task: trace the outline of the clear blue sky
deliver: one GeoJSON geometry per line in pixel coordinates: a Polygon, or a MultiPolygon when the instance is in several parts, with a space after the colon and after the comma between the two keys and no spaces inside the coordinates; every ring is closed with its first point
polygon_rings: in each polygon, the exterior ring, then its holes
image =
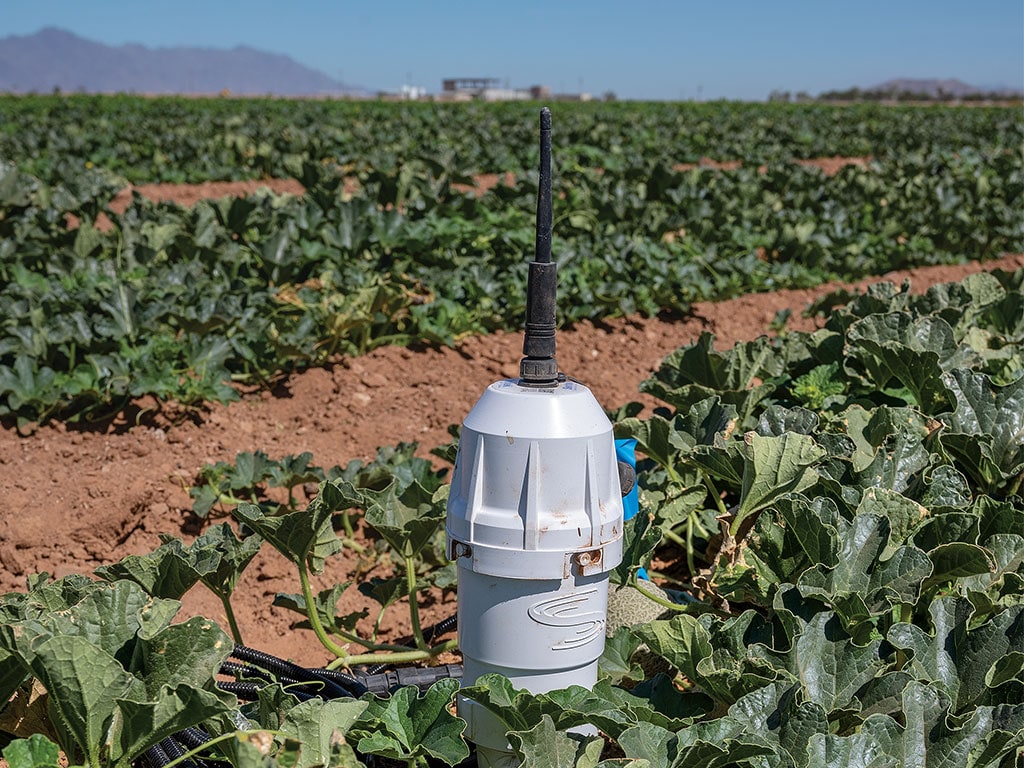
{"type": "Polygon", "coordinates": [[[873,85],[894,77],[957,78],[973,85],[1024,88],[1024,0],[862,0],[846,2],[799,0],[723,0],[716,2],[653,0],[517,0],[505,3],[492,0],[383,0],[357,3],[340,0],[49,0],[0,0],[0,36],[32,33],[45,26],[58,26],[88,38],[111,44],[138,43],[151,47],[183,45],[224,48],[244,45],[288,55],[337,79],[372,90],[396,90],[406,82],[436,93],[444,76],[490,76],[516,87],[545,83],[557,91],[615,92],[622,99],[763,99],[774,89],[810,92],[873,85]]]}

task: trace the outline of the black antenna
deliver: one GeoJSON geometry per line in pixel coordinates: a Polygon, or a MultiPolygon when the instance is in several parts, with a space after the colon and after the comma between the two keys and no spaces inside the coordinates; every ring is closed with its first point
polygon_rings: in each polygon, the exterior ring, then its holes
{"type": "Polygon", "coordinates": [[[549,108],[545,107],[540,111],[540,159],[536,227],[536,258],[529,266],[525,332],[519,384],[525,386],[554,386],[558,380],[558,366],[555,357],[556,302],[556,264],[551,261],[552,218],[551,167],[551,114],[549,108]]]}

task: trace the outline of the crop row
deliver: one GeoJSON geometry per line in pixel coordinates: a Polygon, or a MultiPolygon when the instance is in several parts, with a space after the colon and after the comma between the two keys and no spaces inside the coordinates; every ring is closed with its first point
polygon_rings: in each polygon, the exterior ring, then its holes
{"type": "MultiPolygon", "coordinates": [[[[494,674],[461,691],[502,718],[521,765],[660,768],[857,766],[875,768],[963,765],[972,768],[1009,768],[1024,746],[1024,381],[1024,270],[978,274],[915,297],[893,284],[879,284],[849,303],[845,291],[828,296],[814,309],[829,314],[823,329],[714,349],[710,335],[673,353],[642,387],[665,406],[644,420],[628,405],[618,415],[616,434],[639,441],[640,513],[625,524],[625,560],[612,572],[616,595],[632,589],[649,607],[608,638],[596,685],[531,695],[494,674]],[[586,723],[599,727],[603,738],[568,733],[586,723]],[[643,567],[664,589],[638,576],[643,567]]],[[[56,761],[56,739],[72,763],[126,768],[158,740],[206,733],[197,757],[237,766],[347,765],[378,756],[413,766],[460,764],[471,752],[450,706],[458,683],[444,678],[423,694],[408,686],[387,697],[338,689],[330,670],[374,661],[426,659],[454,643],[432,641],[418,623],[416,607],[421,591],[453,587],[443,536],[448,485],[409,445],[327,472],[312,468],[308,454],[273,462],[260,452],[239,455],[236,466],[210,466],[199,500],[305,482],[319,473],[319,492],[306,509],[245,501],[234,510],[243,539],[226,522],[187,545],[169,535],[158,550],[97,569],[93,576],[33,577],[27,591],[0,597],[0,700],[20,707],[34,682],[48,691],[48,706],[4,753],[14,768],[40,768],[56,761]],[[178,598],[195,584],[214,591],[228,607],[238,578],[262,546],[273,547],[296,567],[303,594],[278,594],[274,603],[297,611],[335,659],[315,677],[224,662],[235,652],[223,630],[203,618],[172,624],[178,598]],[[336,614],[343,592],[357,589],[384,611],[410,609],[414,636],[396,645],[360,630],[367,613],[336,614]],[[373,543],[360,584],[345,581],[314,595],[308,581],[346,546],[361,546],[351,529],[360,516],[373,543]]]]}
{"type": "MultiPolygon", "coordinates": [[[[266,383],[283,371],[321,363],[335,354],[359,354],[381,344],[452,343],[461,336],[520,325],[525,303],[525,270],[533,244],[536,174],[521,171],[514,186],[498,186],[480,197],[459,190],[463,178],[440,159],[407,161],[391,171],[370,167],[358,173],[358,189],[347,193],[341,168],[305,159],[298,175],[307,191],[302,197],[268,195],[201,202],[190,210],[136,198],[121,216],[106,210],[121,181],[103,169],[84,170],[54,186],[9,166],[0,166],[0,301],[9,310],[0,321],[0,413],[25,423],[53,416],[103,415],[146,393],[188,404],[236,398],[235,382],[266,383]],[[105,209],[114,225],[108,232],[96,225],[105,209]]],[[[556,175],[556,246],[563,322],[633,313],[684,312],[692,301],[870,275],[912,266],[989,258],[1024,249],[1024,160],[999,146],[928,151],[844,169],[833,178],[788,160],[724,171],[701,168],[682,170],[641,157],[623,158],[600,169],[572,162],[573,151],[563,152],[556,175]]]]}
{"type": "MultiPolygon", "coordinates": [[[[126,96],[0,97],[0,157],[51,183],[73,179],[86,164],[107,169],[134,183],[200,181],[219,179],[286,177],[296,174],[305,160],[390,172],[414,160],[437,163],[462,176],[536,168],[535,104],[440,104],[224,99],[150,99],[126,96]]],[[[874,106],[773,105],[718,102],[702,104],[559,104],[553,154],[565,164],[607,167],[625,162],[650,166],[695,161],[705,157],[758,164],[786,159],[841,155],[887,159],[913,154],[1019,148],[1024,140],[1019,110],[1007,108],[898,108],[874,106]]]]}

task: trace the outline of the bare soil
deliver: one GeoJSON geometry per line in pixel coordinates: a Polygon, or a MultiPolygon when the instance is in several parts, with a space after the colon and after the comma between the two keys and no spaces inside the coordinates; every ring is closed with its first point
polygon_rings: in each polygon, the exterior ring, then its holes
{"type": "MultiPolygon", "coordinates": [[[[158,533],[166,532],[191,540],[203,527],[192,514],[189,492],[205,462],[232,461],[238,452],[262,449],[274,458],[311,450],[315,463],[325,467],[373,457],[377,447],[416,440],[421,454],[448,442],[448,426],[461,421],[490,381],[517,376],[522,337],[516,332],[464,339],[456,348],[380,348],[360,358],[338,358],[329,366],[293,375],[273,392],[252,392],[230,405],[213,405],[194,419],[175,423],[173,409],[147,411],[148,402],[137,403],[140,416],[91,425],[46,424],[26,438],[9,426],[0,429],[0,591],[21,590],[29,574],[44,570],[58,577],[74,572],[85,573],[130,554],[146,553],[159,545],[158,533]]],[[[654,402],[638,393],[638,384],[652,373],[667,354],[709,330],[721,348],[763,334],[779,309],[792,309],[791,329],[811,329],[816,321],[799,316],[808,303],[839,286],[832,284],[817,288],[750,295],[719,303],[697,303],[690,317],[627,318],[598,323],[585,322],[559,332],[559,367],[588,385],[606,408],[637,400],[652,408],[654,402]]],[[[267,546],[245,572],[233,601],[247,645],[313,666],[329,660],[311,632],[289,630],[295,615],[270,605],[276,592],[299,592],[298,580],[289,563],[267,546]]],[[[1017,254],[983,264],[915,269],[860,282],[858,288],[880,279],[910,279],[914,292],[982,270],[1024,268],[1024,255],[1017,254]]],[[[182,616],[202,614],[226,624],[220,602],[199,586],[185,596],[182,616]]],[[[360,563],[349,551],[332,560],[313,588],[321,589],[349,578],[360,563]]],[[[410,630],[408,616],[395,607],[382,627],[384,638],[404,637],[410,630]]],[[[453,596],[431,600],[423,609],[425,624],[454,612],[453,596]]],[[[359,609],[368,603],[351,587],[339,606],[339,614],[359,609]]],[[[210,185],[217,196],[239,188],[210,185]]],[[[184,193],[172,199],[188,201],[184,193]]]]}

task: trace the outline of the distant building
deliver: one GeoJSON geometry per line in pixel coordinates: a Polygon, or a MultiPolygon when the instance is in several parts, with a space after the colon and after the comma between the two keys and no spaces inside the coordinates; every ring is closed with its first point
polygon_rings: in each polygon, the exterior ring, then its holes
{"type": "Polygon", "coordinates": [[[498,78],[476,77],[465,77],[463,78],[450,78],[442,80],[442,92],[448,94],[466,94],[472,97],[477,97],[485,91],[489,89],[497,89],[501,83],[498,78]]]}
{"type": "Polygon", "coordinates": [[[499,78],[475,77],[464,77],[462,78],[447,78],[442,81],[442,91],[438,98],[445,101],[463,101],[478,100],[491,102],[496,101],[540,100],[551,99],[565,101],[590,101],[590,94],[553,94],[547,85],[534,85],[529,88],[516,88],[502,87],[499,78]]]}
{"type": "Polygon", "coordinates": [[[406,84],[401,87],[400,91],[401,97],[405,100],[421,100],[427,96],[426,88],[406,84]]]}

